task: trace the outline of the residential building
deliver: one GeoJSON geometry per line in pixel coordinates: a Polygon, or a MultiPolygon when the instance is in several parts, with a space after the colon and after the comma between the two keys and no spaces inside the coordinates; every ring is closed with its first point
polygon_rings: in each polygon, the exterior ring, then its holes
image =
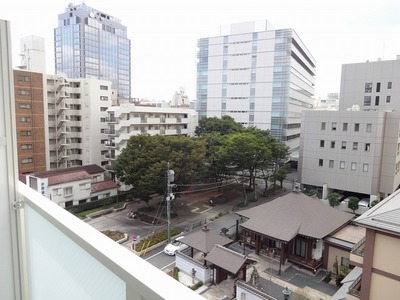
{"type": "Polygon", "coordinates": [[[305,186],[316,187],[323,190],[324,200],[330,192],[335,190],[349,194],[353,193],[370,198],[370,202],[376,199],[383,199],[395,191],[400,185],[400,141],[399,137],[400,125],[400,112],[398,108],[400,96],[399,74],[400,70],[400,60],[368,62],[356,64],[343,65],[342,70],[339,111],[303,111],[300,148],[299,173],[301,183],[305,186]]]}
{"type": "Polygon", "coordinates": [[[131,92],[131,45],[130,41],[127,37],[127,28],[122,24],[120,20],[104,12],[99,11],[83,3],[77,5],[69,4],[63,13],[58,15],[58,27],[54,29],[54,36],[55,44],[54,48],[55,56],[55,66],[56,74],[62,73],[71,78],[83,78],[94,77],[99,79],[111,81],[113,88],[118,89],[118,98],[125,99],[129,99],[131,92]]]}
{"type": "Polygon", "coordinates": [[[2,260],[0,271],[1,295],[3,299],[57,299],[61,300],[86,298],[95,299],[114,299],[118,300],[133,299],[176,299],[176,294],[185,299],[203,299],[201,296],[131,252],[84,222],[80,220],[27,186],[18,182],[16,123],[11,51],[10,22],[0,20],[0,97],[3,109],[0,110],[0,118],[5,121],[0,123],[0,150],[1,154],[0,159],[0,179],[0,196],[5,201],[0,201],[0,218],[1,242],[0,253],[2,260]]]}
{"type": "Polygon", "coordinates": [[[316,62],[300,38],[293,29],[273,29],[268,21],[232,24],[221,28],[220,36],[198,39],[197,66],[197,102],[196,107],[200,117],[221,117],[228,114],[244,126],[253,126],[265,130],[270,130],[273,136],[282,141],[293,151],[298,150],[300,138],[301,111],[312,108],[313,102],[315,79],[315,68],[316,62]]]}
{"type": "Polygon", "coordinates": [[[16,114],[16,118],[18,165],[19,172],[24,174],[46,170],[46,145],[45,110],[43,82],[43,74],[39,73],[21,70],[13,70],[14,80],[14,87],[16,114]]]}
{"type": "Polygon", "coordinates": [[[84,166],[53,170],[49,171],[32,173],[26,176],[26,183],[27,185],[55,203],[65,208],[75,205],[82,204],[92,200],[96,200],[117,195],[117,191],[118,185],[111,180],[105,180],[104,172],[106,170],[94,164],[84,166]]]}
{"type": "MultiPolygon", "coordinates": [[[[108,115],[106,119],[110,127],[105,131],[108,135],[108,139],[104,144],[108,150],[105,154],[105,158],[111,161],[106,168],[112,170],[112,163],[126,146],[128,141],[131,136],[140,135],[181,135],[194,136],[196,127],[198,124],[198,113],[193,109],[191,109],[187,103],[177,105],[174,101],[176,100],[175,96],[171,105],[176,105],[173,107],[167,104],[158,107],[154,105],[142,105],[138,103],[110,107],[107,111],[108,115]]],[[[184,96],[182,99],[186,99],[184,96]]],[[[178,102],[182,102],[180,99],[178,102]]]]}
{"type": "MultiPolygon", "coordinates": [[[[400,190],[398,190],[364,213],[355,220],[356,224],[365,228],[366,230],[365,236],[354,246],[350,258],[350,264],[356,267],[358,277],[350,273],[348,277],[352,278],[352,283],[346,287],[347,299],[351,300],[358,299],[393,299],[397,298],[400,292],[400,262],[397,258],[397,251],[400,246],[400,190]]],[[[349,281],[346,276],[345,281],[349,281]]]]}
{"type": "Polygon", "coordinates": [[[111,88],[111,82],[94,78],[76,79],[70,79],[61,75],[47,75],[48,118],[49,142],[50,169],[62,168],[92,164],[104,166],[109,162],[104,159],[105,150],[103,145],[107,139],[105,132],[108,127],[106,122],[107,110],[112,104],[113,92],[111,88]]]}

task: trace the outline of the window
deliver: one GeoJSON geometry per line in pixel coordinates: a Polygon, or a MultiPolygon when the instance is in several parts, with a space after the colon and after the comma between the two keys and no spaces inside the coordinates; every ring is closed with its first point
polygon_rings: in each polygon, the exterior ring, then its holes
{"type": "Polygon", "coordinates": [[[22,158],[21,161],[22,164],[26,164],[33,163],[33,158],[22,158]]]}
{"type": "Polygon", "coordinates": [[[335,141],[331,141],[331,147],[329,148],[333,148],[331,149],[335,148],[335,141]]]}
{"type": "Polygon", "coordinates": [[[323,122],[321,124],[321,130],[325,130],[326,126],[326,124],[327,123],[323,122]]]}
{"type": "Polygon", "coordinates": [[[65,187],[64,190],[64,197],[72,196],[72,190],[73,192],[72,186],[68,186],[70,187],[65,187]]]}
{"type": "Polygon", "coordinates": [[[108,108],[106,107],[100,107],[100,111],[102,112],[107,111],[108,108]]]}
{"type": "Polygon", "coordinates": [[[390,103],[391,99],[391,97],[389,94],[386,98],[386,103],[390,103]]]}
{"type": "Polygon", "coordinates": [[[336,122],[332,122],[332,129],[334,132],[335,130],[336,132],[337,124],[336,122]]]}
{"type": "Polygon", "coordinates": [[[61,196],[62,194],[62,189],[60,188],[55,188],[57,189],[53,189],[53,196],[61,196]]]}
{"type": "Polygon", "coordinates": [[[355,123],[354,127],[354,131],[357,132],[359,131],[360,124],[359,123],[355,123]]]}
{"type": "Polygon", "coordinates": [[[31,136],[32,134],[33,133],[29,130],[22,130],[21,132],[20,130],[20,135],[23,136],[31,136]]]}
{"type": "Polygon", "coordinates": [[[376,92],[380,92],[381,83],[379,81],[376,86],[376,92]]]}
{"type": "Polygon", "coordinates": [[[349,267],[349,259],[344,257],[342,257],[341,260],[341,265],[348,267],[349,267]]]}
{"type": "Polygon", "coordinates": [[[347,131],[348,125],[348,123],[343,123],[343,131],[347,131]]]}
{"type": "Polygon", "coordinates": [[[369,165],[365,163],[363,165],[363,172],[368,172],[369,165]]]}
{"type": "Polygon", "coordinates": [[[358,150],[358,142],[353,142],[353,150],[358,150]]]}
{"type": "Polygon", "coordinates": [[[322,167],[323,165],[323,159],[319,159],[319,166],[322,167]]]}
{"type": "Polygon", "coordinates": [[[372,83],[366,83],[365,86],[365,93],[371,93],[372,91],[372,83]]]}
{"type": "Polygon", "coordinates": [[[346,141],[342,141],[341,145],[341,149],[346,149],[347,142],[346,141]]]}
{"type": "Polygon", "coordinates": [[[32,149],[32,144],[21,144],[21,149],[23,150],[27,150],[32,149]]]}
{"type": "Polygon", "coordinates": [[[28,90],[19,89],[18,91],[18,95],[22,95],[26,96],[30,95],[30,91],[28,90]]]}
{"type": "Polygon", "coordinates": [[[375,99],[375,106],[379,106],[379,96],[376,96],[375,99]]]}
{"type": "Polygon", "coordinates": [[[108,101],[108,96],[100,96],[100,100],[103,101],[108,101]]]}
{"type": "Polygon", "coordinates": [[[366,132],[369,133],[372,131],[372,124],[366,124],[366,132]]]}
{"type": "Polygon", "coordinates": [[[356,170],[356,166],[357,166],[356,162],[351,162],[351,170],[354,171],[356,170]]]}
{"type": "Polygon", "coordinates": [[[340,161],[340,164],[339,168],[341,169],[345,169],[345,162],[344,161],[340,161]]]}
{"type": "Polygon", "coordinates": [[[387,89],[391,89],[392,87],[392,82],[388,82],[387,87],[387,89]]]}
{"type": "Polygon", "coordinates": [[[102,85],[100,85],[100,90],[108,90],[108,86],[102,85]]]}
{"type": "Polygon", "coordinates": [[[19,121],[24,123],[27,122],[31,122],[31,118],[29,117],[21,117],[20,116],[19,121]]]}
{"type": "Polygon", "coordinates": [[[329,168],[333,168],[334,166],[334,160],[329,160],[329,168]]]}
{"type": "Polygon", "coordinates": [[[91,186],[90,183],[84,183],[79,185],[81,191],[84,190],[90,189],[91,186]]]}
{"type": "Polygon", "coordinates": [[[29,82],[29,77],[28,76],[18,75],[17,77],[17,81],[29,82]]]}
{"type": "Polygon", "coordinates": [[[368,152],[370,151],[370,143],[366,143],[365,146],[365,151],[368,152]]]}
{"type": "Polygon", "coordinates": [[[27,103],[20,103],[19,106],[20,109],[30,109],[31,107],[31,105],[27,103]]]}
{"type": "Polygon", "coordinates": [[[371,96],[364,96],[364,106],[370,106],[371,104],[371,96]]]}
{"type": "Polygon", "coordinates": [[[73,201],[69,201],[65,202],[65,208],[72,207],[73,205],[73,201]]]}
{"type": "Polygon", "coordinates": [[[320,147],[322,147],[323,149],[324,145],[324,140],[320,140],[320,147]]]}

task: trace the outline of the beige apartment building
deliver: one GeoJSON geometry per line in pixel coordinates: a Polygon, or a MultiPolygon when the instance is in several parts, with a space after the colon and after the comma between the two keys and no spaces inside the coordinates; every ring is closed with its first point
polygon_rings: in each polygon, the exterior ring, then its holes
{"type": "Polygon", "coordinates": [[[14,90],[15,100],[16,118],[18,166],[18,172],[24,174],[35,172],[46,171],[45,123],[43,85],[43,75],[39,73],[21,70],[14,70],[14,90]]]}
{"type": "Polygon", "coordinates": [[[382,199],[394,192],[400,186],[400,158],[399,154],[400,146],[400,112],[398,108],[400,104],[400,59],[395,60],[370,62],[343,65],[341,82],[339,111],[303,111],[302,116],[302,122],[300,146],[299,169],[300,182],[305,186],[322,189],[323,199],[333,190],[351,193],[363,194],[371,200],[382,199]]]}

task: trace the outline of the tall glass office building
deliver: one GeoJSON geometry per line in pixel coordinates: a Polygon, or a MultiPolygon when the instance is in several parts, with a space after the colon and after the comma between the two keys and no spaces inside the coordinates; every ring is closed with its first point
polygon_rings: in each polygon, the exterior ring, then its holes
{"type": "Polygon", "coordinates": [[[282,141],[293,151],[299,149],[300,133],[301,111],[312,107],[313,103],[315,76],[315,60],[300,39],[293,29],[274,30],[267,21],[232,24],[222,27],[220,36],[199,39],[197,47],[197,99],[196,108],[199,113],[199,117],[221,117],[227,114],[245,126],[254,126],[264,130],[270,130],[275,137],[282,141]]]}
{"type": "Polygon", "coordinates": [[[119,98],[130,98],[131,92],[131,45],[130,41],[127,37],[127,30],[126,26],[122,25],[120,20],[107,14],[94,9],[84,4],[74,5],[71,4],[66,8],[64,13],[58,16],[58,27],[54,29],[55,53],[55,69],[56,73],[62,73],[71,78],[79,78],[94,77],[112,82],[112,87],[118,89],[118,94],[119,98]]]}

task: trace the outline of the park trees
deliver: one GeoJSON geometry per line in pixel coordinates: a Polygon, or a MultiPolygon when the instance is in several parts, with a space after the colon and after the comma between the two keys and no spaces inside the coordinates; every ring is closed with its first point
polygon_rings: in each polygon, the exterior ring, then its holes
{"type": "Polygon", "coordinates": [[[152,136],[144,136],[134,136],[130,138],[126,147],[122,151],[115,162],[114,168],[117,179],[127,185],[132,185],[132,190],[133,196],[137,197],[147,202],[150,200],[152,194],[163,194],[166,186],[166,172],[169,161],[170,168],[175,171],[175,181],[183,184],[195,182],[201,180],[204,167],[205,141],[183,136],[164,136],[160,135],[152,136]]]}
{"type": "Polygon", "coordinates": [[[195,134],[197,137],[201,137],[205,134],[210,133],[218,133],[222,136],[243,131],[245,128],[240,124],[236,122],[232,117],[226,115],[221,118],[213,117],[200,119],[198,125],[195,130],[195,134]]]}

